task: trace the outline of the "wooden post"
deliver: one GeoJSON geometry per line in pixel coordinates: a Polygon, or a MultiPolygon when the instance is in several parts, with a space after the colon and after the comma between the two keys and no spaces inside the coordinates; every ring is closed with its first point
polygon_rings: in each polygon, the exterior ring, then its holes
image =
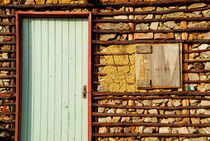
{"type": "MultiPolygon", "coordinates": [[[[94,45],[92,52],[93,50],[93,52],[97,52],[100,46],[101,45],[94,45]]],[[[100,35],[96,34],[95,34],[91,36],[93,37],[92,38],[99,40],[100,40],[100,35]]],[[[99,128],[97,127],[96,127],[92,128],[92,130],[93,134],[95,132],[96,133],[97,132],[98,133],[99,132],[99,128]]],[[[92,11],[92,13],[97,12],[98,12],[98,9],[97,8],[93,8],[92,11]]],[[[93,123],[93,121],[97,121],[98,123],[98,117],[94,117],[92,121],[93,123]]],[[[98,137],[93,137],[92,140],[94,141],[98,141],[98,137]]],[[[98,113],[98,109],[99,108],[95,107],[94,106],[93,111],[97,111],[98,113]]],[[[96,29],[97,28],[95,24],[93,24],[92,27],[94,29],[96,29]]],[[[95,58],[92,60],[97,61],[97,59],[95,58]]],[[[94,19],[98,19],[98,17],[94,17],[94,19]]]]}
{"type": "MultiPolygon", "coordinates": [[[[128,103],[129,106],[134,106],[135,105],[135,101],[133,100],[129,100],[128,103]]],[[[134,34],[128,34],[128,40],[134,40],[134,34]]],[[[129,23],[131,31],[132,30],[134,30],[135,26],[134,28],[134,23],[129,23]]],[[[133,7],[129,7],[128,9],[131,13],[132,11],[133,13],[134,9],[133,7]]],[[[134,19],[135,16],[133,15],[129,15],[129,19],[134,19]]],[[[134,111],[134,109],[129,109],[129,111],[134,111]]],[[[132,97],[131,95],[130,97],[132,97]]]]}
{"type": "MultiPolygon", "coordinates": [[[[187,29],[187,21],[182,21],[180,25],[182,29],[187,29]]],[[[183,106],[189,106],[189,101],[188,99],[184,99],[182,102],[183,106]]],[[[182,40],[188,39],[188,33],[184,32],[183,34],[182,32],[182,40]]],[[[183,69],[186,70],[188,69],[188,64],[189,63],[185,62],[183,64],[183,69]]],[[[189,74],[185,73],[183,75],[183,80],[188,80],[188,75],[189,74]]],[[[184,118],[183,121],[185,123],[190,123],[190,118],[184,118]]],[[[188,44],[183,44],[183,48],[184,50],[188,50],[188,44]]],[[[188,114],[191,112],[188,110],[184,110],[182,111],[183,113],[181,114],[188,114]]],[[[188,54],[184,54],[183,56],[183,60],[188,59],[189,55],[188,57],[188,54]]],[[[183,87],[183,91],[186,91],[186,88],[187,84],[184,84],[183,87]]]]}

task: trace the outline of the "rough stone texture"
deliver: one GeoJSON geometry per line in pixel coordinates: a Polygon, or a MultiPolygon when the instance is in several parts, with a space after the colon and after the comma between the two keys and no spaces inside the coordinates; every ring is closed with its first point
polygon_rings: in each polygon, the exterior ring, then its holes
{"type": "Polygon", "coordinates": [[[189,9],[196,8],[198,8],[206,6],[206,4],[204,3],[194,3],[196,4],[191,4],[189,7],[189,9]]]}
{"type": "Polygon", "coordinates": [[[172,33],[166,33],[168,34],[164,33],[155,33],[154,35],[154,39],[173,39],[174,38],[174,34],[172,33]]]}
{"type": "Polygon", "coordinates": [[[153,37],[153,33],[135,33],[134,36],[135,41],[137,39],[152,39],[153,37]]]}
{"type": "MultiPolygon", "coordinates": [[[[111,45],[105,47],[101,45],[99,52],[104,53],[128,53],[131,55],[124,55],[124,57],[119,55],[118,60],[116,56],[108,57],[104,56],[100,58],[100,63],[111,64],[125,64],[125,66],[120,67],[106,66],[102,68],[99,68],[99,72],[108,74],[109,75],[97,77],[100,81],[100,86],[104,86],[106,91],[119,92],[136,92],[134,91],[142,92],[151,91],[149,92],[169,91],[173,91],[170,89],[138,90],[136,89],[135,76],[135,45],[111,45]]],[[[202,133],[200,132],[207,133],[204,129],[195,128],[191,127],[173,127],[175,128],[163,127],[158,128],[150,127],[145,127],[141,126],[135,128],[134,133],[167,133],[186,134],[193,133],[191,134],[202,133]]],[[[168,21],[164,22],[140,23],[135,25],[135,30],[164,30],[179,29],[183,28],[182,22],[168,21]]],[[[204,11],[199,11],[188,13],[180,12],[168,13],[170,14],[156,15],[149,14],[141,15],[135,15],[135,19],[167,18],[168,17],[185,17],[185,16],[190,18],[195,17],[208,17],[209,13],[209,9],[204,11]]],[[[157,99],[153,100],[136,100],[134,104],[136,106],[149,106],[172,107],[178,107],[183,106],[183,100],[169,99],[157,99]]],[[[126,117],[119,120],[121,122],[134,122],[157,123],[169,123],[174,124],[183,123],[183,118],[162,118],[140,117],[131,117],[133,118],[126,117]]],[[[138,40],[141,39],[182,39],[182,33],[138,33],[134,35],[134,39],[138,40]]],[[[119,113],[158,114],[174,115],[178,115],[185,114],[183,110],[161,110],[151,109],[147,110],[141,109],[133,109],[123,110],[121,109],[116,111],[119,113]]],[[[197,62],[193,63],[189,63],[188,70],[204,70],[202,69],[210,70],[210,62],[197,62]]],[[[203,80],[209,80],[209,73],[188,73],[188,80],[192,81],[203,80]]],[[[205,28],[210,26],[210,22],[202,21],[196,21],[194,22],[188,22],[187,28],[205,28]]],[[[199,33],[190,32],[187,38],[191,40],[200,39],[209,39],[209,32],[203,33],[199,33]]],[[[143,11],[147,10],[156,11],[154,10],[160,11],[174,9],[178,7],[172,7],[136,7],[134,11],[143,11]]],[[[210,90],[209,84],[203,83],[201,84],[188,84],[192,89],[196,91],[205,92],[210,90]]],[[[193,53],[189,54],[189,59],[205,59],[209,58],[209,52],[203,52],[201,53],[193,53]]],[[[189,49],[193,50],[197,50],[210,49],[209,44],[193,44],[189,45],[189,49]]],[[[190,106],[199,106],[203,105],[207,106],[209,102],[201,100],[190,100],[189,103],[190,106]]],[[[209,111],[205,109],[192,109],[189,113],[198,115],[209,114],[209,111]]],[[[192,124],[209,123],[209,120],[205,119],[195,118],[191,118],[190,120],[192,124]]],[[[193,5],[179,7],[179,9],[197,8],[207,6],[204,4],[191,4],[193,5]]],[[[169,141],[174,140],[170,138],[153,138],[142,138],[140,139],[136,138],[136,140],[160,140],[160,139],[169,141]]],[[[183,140],[190,141],[197,140],[201,140],[204,138],[191,138],[187,139],[179,138],[174,139],[175,141],[183,140]]],[[[125,128],[122,132],[126,133],[130,133],[133,131],[129,128],[125,128]]],[[[113,25],[113,27],[109,29],[117,29],[113,25]]],[[[124,101],[125,105],[129,103],[124,101]]],[[[125,138],[118,139],[124,140],[125,138]]]]}

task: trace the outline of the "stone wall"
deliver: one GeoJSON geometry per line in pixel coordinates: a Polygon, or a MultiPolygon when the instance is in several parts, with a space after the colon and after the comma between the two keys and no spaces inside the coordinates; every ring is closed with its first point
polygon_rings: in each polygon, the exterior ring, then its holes
{"type": "MultiPolygon", "coordinates": [[[[181,91],[185,88],[175,89],[163,89],[139,90],[136,88],[135,71],[135,48],[136,44],[132,45],[113,45],[105,46],[101,45],[97,51],[97,53],[113,54],[120,53],[124,53],[127,55],[102,55],[97,58],[101,64],[107,64],[107,66],[99,67],[98,72],[106,76],[98,76],[98,82],[99,82],[97,90],[100,92],[147,92],[176,91],[181,91]],[[109,64],[121,65],[125,66],[113,66],[109,64]]],[[[193,134],[197,133],[204,134],[209,134],[210,128],[208,127],[204,128],[192,127],[161,127],[132,126],[128,127],[99,127],[99,133],[125,133],[123,134],[131,133],[135,134],[160,133],[187,134],[193,134]]],[[[183,29],[202,28],[206,28],[210,26],[210,22],[204,21],[187,22],[187,26],[184,27],[186,23],[182,21],[167,21],[165,22],[156,22],[135,24],[133,29],[140,30],[170,30],[183,29]]],[[[133,101],[125,100],[122,101],[118,100],[98,100],[99,104],[117,105],[126,106],[141,106],[174,107],[179,107],[186,106],[184,100],[185,99],[174,99],[166,98],[168,99],[148,100],[137,100],[133,101]]],[[[169,118],[147,117],[99,117],[97,122],[140,123],[168,123],[173,124],[186,123],[186,118],[169,118]]],[[[147,33],[134,33],[134,40],[143,39],[151,40],[152,39],[172,39],[176,40],[185,39],[193,40],[198,39],[210,39],[210,32],[189,32],[186,39],[182,33],[177,33],[173,32],[167,33],[153,33],[149,32],[147,33]]],[[[98,113],[109,113],[144,114],[177,115],[186,114],[186,110],[162,110],[152,109],[148,110],[136,109],[123,109],[104,107],[98,107],[98,113]]],[[[135,15],[134,19],[151,19],[158,18],[156,19],[171,18],[180,18],[184,17],[188,18],[199,17],[210,17],[210,10],[208,10],[189,12],[177,12],[166,14],[157,15],[153,14],[135,15]]],[[[125,141],[137,140],[152,141],[164,140],[171,141],[183,141],[205,141],[208,139],[203,137],[197,138],[179,138],[167,137],[163,138],[151,137],[140,137],[122,138],[116,137],[114,138],[99,138],[99,140],[108,141],[120,140],[125,141]]],[[[151,6],[145,7],[138,7],[133,10],[135,11],[166,11],[178,8],[182,9],[201,8],[209,5],[202,3],[179,7],[178,6],[160,7],[151,6]]],[[[103,30],[128,30],[132,28],[130,23],[103,23],[98,24],[97,28],[103,30]]],[[[123,41],[129,40],[128,34],[100,34],[100,41],[112,41],[116,40],[123,41]]],[[[198,62],[188,63],[188,70],[198,71],[199,70],[209,70],[210,68],[208,60],[207,62],[198,62]]],[[[205,72],[203,73],[189,73],[188,76],[190,81],[205,80],[210,80],[210,72],[205,72]]],[[[199,84],[188,84],[192,90],[202,92],[210,92],[210,83],[201,83],[199,84]]],[[[188,55],[189,59],[209,59],[210,55],[210,51],[198,53],[192,53],[188,55]]],[[[206,100],[189,100],[189,106],[210,106],[210,101],[206,100]]],[[[210,49],[210,44],[188,44],[189,50],[195,50],[210,49]]],[[[210,123],[209,118],[189,118],[189,124],[210,123]]],[[[188,111],[193,115],[208,115],[210,111],[207,109],[192,109],[188,111]]],[[[101,19],[129,19],[129,16],[123,15],[110,17],[104,17],[101,19]]],[[[100,12],[125,11],[129,11],[129,8],[121,7],[123,8],[110,10],[104,9],[100,12]]]]}

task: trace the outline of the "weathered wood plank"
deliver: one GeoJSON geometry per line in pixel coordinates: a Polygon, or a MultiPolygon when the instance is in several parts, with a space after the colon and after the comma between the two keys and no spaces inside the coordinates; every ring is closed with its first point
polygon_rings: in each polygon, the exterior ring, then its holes
{"type": "Polygon", "coordinates": [[[177,88],[181,87],[180,80],[180,55],[179,50],[180,52],[180,48],[179,44],[154,44],[156,45],[152,45],[152,53],[150,54],[143,54],[145,53],[150,53],[150,47],[151,46],[147,45],[144,46],[149,48],[147,51],[144,51],[147,49],[141,49],[144,50],[142,54],[137,54],[136,52],[136,73],[137,87],[140,88],[177,88]]]}

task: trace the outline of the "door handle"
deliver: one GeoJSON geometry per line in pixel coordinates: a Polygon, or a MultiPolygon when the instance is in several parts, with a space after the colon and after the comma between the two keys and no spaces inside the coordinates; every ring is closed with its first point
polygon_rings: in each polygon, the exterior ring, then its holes
{"type": "Polygon", "coordinates": [[[86,98],[87,96],[87,86],[85,84],[83,87],[83,98],[86,98]]]}

